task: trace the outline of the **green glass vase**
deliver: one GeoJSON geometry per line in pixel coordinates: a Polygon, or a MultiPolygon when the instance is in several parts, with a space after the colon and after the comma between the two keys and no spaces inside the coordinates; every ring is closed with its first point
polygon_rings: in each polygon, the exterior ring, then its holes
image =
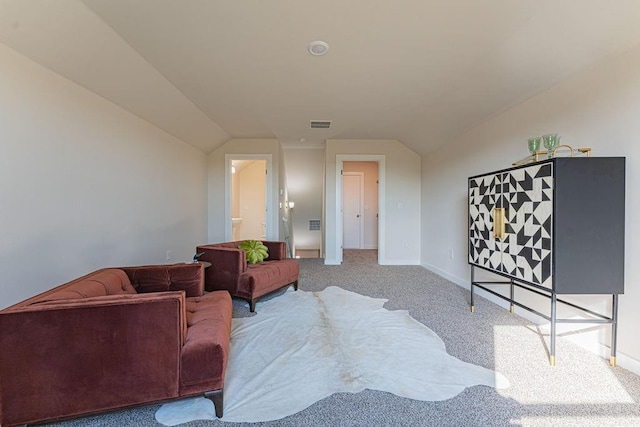
{"type": "Polygon", "coordinates": [[[552,158],[554,154],[554,150],[559,146],[560,138],[557,133],[551,134],[543,135],[542,140],[543,138],[543,144],[547,151],[548,158],[552,158]]]}

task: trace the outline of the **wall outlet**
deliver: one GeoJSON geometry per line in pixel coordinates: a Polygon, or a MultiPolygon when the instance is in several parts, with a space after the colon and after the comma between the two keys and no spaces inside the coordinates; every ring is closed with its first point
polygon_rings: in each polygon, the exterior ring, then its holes
{"type": "Polygon", "coordinates": [[[171,250],[167,250],[166,253],[166,259],[167,261],[171,260],[172,255],[172,251],[171,250]]]}
{"type": "Polygon", "coordinates": [[[449,251],[449,257],[450,259],[454,259],[454,252],[453,248],[450,248],[449,251]]]}

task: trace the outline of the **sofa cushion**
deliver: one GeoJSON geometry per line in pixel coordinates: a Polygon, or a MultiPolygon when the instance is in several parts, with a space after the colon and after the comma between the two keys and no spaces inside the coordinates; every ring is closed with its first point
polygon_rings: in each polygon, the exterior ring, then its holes
{"type": "Polygon", "coordinates": [[[40,295],[28,302],[34,304],[52,301],[68,300],[112,295],[137,294],[128,277],[121,269],[103,269],[82,277],[60,287],[55,288],[50,291],[40,295]]]}
{"type": "Polygon", "coordinates": [[[285,260],[271,261],[267,261],[257,264],[248,265],[247,270],[245,274],[250,278],[248,282],[242,281],[240,282],[249,288],[243,290],[254,297],[264,295],[281,287],[297,280],[299,272],[299,266],[296,260],[290,259],[285,260]]]}
{"type": "Polygon", "coordinates": [[[199,297],[186,298],[186,307],[187,332],[181,356],[181,395],[188,394],[191,387],[200,386],[204,383],[210,384],[210,390],[221,389],[224,383],[224,376],[229,354],[229,344],[231,329],[232,308],[231,297],[227,291],[215,291],[199,297]]]}
{"type": "Polygon", "coordinates": [[[181,290],[185,291],[187,297],[198,296],[203,294],[204,288],[204,279],[201,269],[194,268],[194,264],[176,264],[168,266],[154,266],[124,267],[123,269],[129,277],[132,285],[138,293],[159,292],[181,290]]]}

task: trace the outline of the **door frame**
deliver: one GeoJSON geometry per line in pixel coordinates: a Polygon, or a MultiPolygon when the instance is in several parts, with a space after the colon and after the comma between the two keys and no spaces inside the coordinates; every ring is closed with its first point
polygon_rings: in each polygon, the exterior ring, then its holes
{"type": "Polygon", "coordinates": [[[335,226],[336,232],[335,237],[335,243],[336,255],[338,263],[342,263],[343,259],[342,237],[343,233],[342,212],[343,208],[342,203],[342,177],[343,163],[346,161],[369,161],[378,163],[378,264],[383,265],[386,261],[385,209],[386,177],[386,169],[385,165],[386,159],[386,155],[374,155],[350,154],[348,155],[336,155],[336,186],[335,190],[336,196],[335,226]]]}
{"type": "Polygon", "coordinates": [[[232,167],[232,160],[266,160],[266,240],[279,240],[278,235],[279,231],[277,222],[278,210],[273,197],[274,180],[272,164],[272,154],[225,154],[225,189],[224,206],[225,236],[225,241],[231,241],[232,237],[232,206],[231,201],[232,167]]]}
{"type": "MultiPolygon", "coordinates": [[[[353,172],[343,172],[343,181],[345,176],[358,176],[360,181],[359,218],[360,218],[359,227],[360,228],[359,232],[358,249],[364,249],[364,225],[365,221],[364,216],[364,193],[365,195],[364,186],[365,185],[364,178],[364,172],[353,172]]],[[[344,211],[342,217],[343,224],[342,245],[344,249],[344,211]]],[[[344,205],[344,198],[343,203],[344,205]]],[[[344,181],[343,182],[344,187],[344,181]]]]}

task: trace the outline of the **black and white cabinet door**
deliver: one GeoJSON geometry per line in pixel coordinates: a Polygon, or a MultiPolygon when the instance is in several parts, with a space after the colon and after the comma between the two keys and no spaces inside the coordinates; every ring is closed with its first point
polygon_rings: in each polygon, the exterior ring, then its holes
{"type": "Polygon", "coordinates": [[[511,170],[502,174],[502,194],[500,202],[505,209],[506,216],[505,237],[499,244],[502,254],[502,272],[522,281],[551,288],[552,284],[552,277],[553,187],[554,183],[553,172],[553,164],[549,162],[511,170]]]}
{"type": "Polygon", "coordinates": [[[501,271],[501,248],[498,241],[494,237],[494,226],[493,213],[502,191],[502,173],[497,173],[469,179],[469,216],[468,220],[469,232],[469,262],[476,265],[492,270],[501,271]]]}
{"type": "Polygon", "coordinates": [[[492,271],[499,272],[521,281],[552,288],[552,277],[553,189],[554,185],[553,162],[545,162],[525,167],[521,167],[469,179],[469,262],[492,271]],[[505,218],[505,235],[501,239],[494,236],[495,208],[504,208],[505,218]]]}

